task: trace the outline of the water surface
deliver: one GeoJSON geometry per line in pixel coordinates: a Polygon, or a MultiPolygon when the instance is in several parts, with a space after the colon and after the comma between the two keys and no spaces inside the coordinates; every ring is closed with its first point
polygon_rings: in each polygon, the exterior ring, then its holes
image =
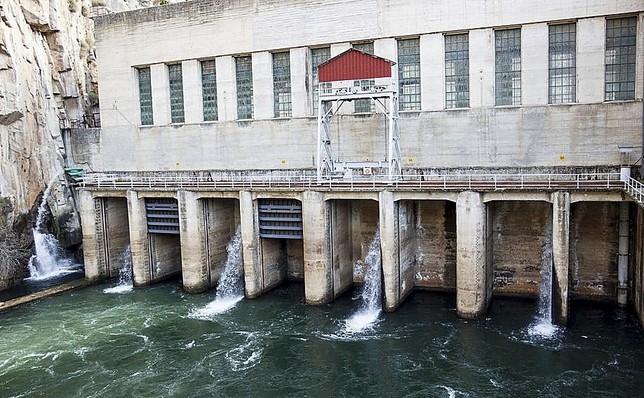
{"type": "Polygon", "coordinates": [[[573,307],[569,327],[551,339],[530,336],[529,327],[536,312],[536,303],[496,299],[488,317],[473,321],[456,318],[453,297],[417,292],[394,313],[381,313],[373,327],[358,333],[346,333],[345,320],[354,313],[359,302],[349,294],[324,307],[305,306],[302,284],[287,285],[256,299],[239,301],[231,310],[208,319],[189,317],[190,313],[211,303],[215,294],[186,295],[176,281],[119,294],[102,293],[108,285],[92,287],[37,302],[0,315],[0,397],[284,397],[376,396],[399,397],[640,396],[644,390],[644,338],[634,316],[612,307],[573,307]]]}

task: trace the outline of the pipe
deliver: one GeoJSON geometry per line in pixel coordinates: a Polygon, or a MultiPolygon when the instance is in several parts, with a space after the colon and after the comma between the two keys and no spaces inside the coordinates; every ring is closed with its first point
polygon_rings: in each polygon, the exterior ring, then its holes
{"type": "Polygon", "coordinates": [[[618,283],[617,300],[619,305],[624,306],[627,304],[628,273],[629,247],[629,202],[620,202],[619,219],[619,237],[618,272],[618,283]]]}

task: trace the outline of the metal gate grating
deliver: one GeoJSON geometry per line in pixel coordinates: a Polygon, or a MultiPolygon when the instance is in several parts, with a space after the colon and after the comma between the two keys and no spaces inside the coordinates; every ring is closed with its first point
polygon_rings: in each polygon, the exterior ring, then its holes
{"type": "Polygon", "coordinates": [[[300,202],[296,200],[284,199],[260,199],[258,208],[259,228],[259,237],[264,238],[293,239],[303,239],[302,214],[302,207],[300,202]]]}

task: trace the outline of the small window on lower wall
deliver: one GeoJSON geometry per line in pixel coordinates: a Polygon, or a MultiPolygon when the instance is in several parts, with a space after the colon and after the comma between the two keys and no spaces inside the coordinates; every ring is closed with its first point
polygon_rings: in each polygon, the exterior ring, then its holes
{"type": "Polygon", "coordinates": [[[145,67],[141,68],[137,68],[138,77],[139,95],[140,111],[141,125],[153,125],[153,119],[152,93],[151,86],[151,73],[149,67],[145,67]]]}

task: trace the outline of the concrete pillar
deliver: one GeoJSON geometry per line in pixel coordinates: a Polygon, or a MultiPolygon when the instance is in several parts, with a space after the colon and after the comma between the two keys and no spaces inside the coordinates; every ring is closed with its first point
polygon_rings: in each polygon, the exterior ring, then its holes
{"type": "Polygon", "coordinates": [[[99,264],[99,247],[102,243],[102,238],[97,234],[98,224],[103,221],[98,219],[95,210],[95,199],[90,191],[80,190],[78,193],[78,203],[80,215],[83,238],[83,252],[84,260],[85,278],[91,281],[99,280],[104,275],[104,270],[101,270],[99,264]]]}
{"type": "Polygon", "coordinates": [[[130,242],[132,258],[133,282],[135,286],[142,286],[149,285],[152,279],[150,262],[149,241],[147,230],[147,223],[144,198],[140,198],[136,191],[127,191],[128,211],[128,215],[130,235],[130,242]]]}
{"type": "Polygon", "coordinates": [[[203,104],[202,93],[201,70],[201,66],[200,61],[195,60],[182,61],[182,69],[184,93],[184,105],[185,123],[198,123],[203,121],[203,104]]]}
{"type": "Polygon", "coordinates": [[[577,20],[577,56],[576,60],[577,86],[577,101],[580,103],[598,103],[603,102],[604,96],[604,79],[605,57],[604,53],[605,35],[605,17],[592,18],[583,19],[577,20]]]}
{"type": "Polygon", "coordinates": [[[199,293],[208,290],[210,286],[210,278],[206,252],[203,203],[198,199],[195,192],[187,191],[178,191],[179,222],[180,226],[181,258],[182,262],[181,267],[182,273],[183,289],[189,293],[199,293]]]}
{"type": "Polygon", "coordinates": [[[256,202],[253,198],[251,192],[245,191],[239,192],[240,208],[240,218],[242,245],[245,291],[246,298],[254,298],[259,296],[264,291],[263,274],[262,264],[260,258],[260,242],[257,215],[257,207],[256,202]]]}
{"type": "Polygon", "coordinates": [[[332,255],[330,239],[328,205],[324,201],[323,193],[312,191],[307,191],[303,193],[302,209],[304,260],[304,278],[306,303],[316,305],[328,303],[333,299],[334,295],[332,260],[332,255]]]}
{"type": "Polygon", "coordinates": [[[237,120],[237,104],[236,81],[235,64],[232,56],[216,57],[217,102],[218,106],[218,120],[223,121],[237,120]]]}
{"type": "Polygon", "coordinates": [[[569,239],[570,231],[570,194],[567,192],[560,191],[552,193],[553,213],[553,234],[552,238],[553,252],[553,285],[552,289],[553,297],[553,320],[556,324],[564,326],[567,322],[568,314],[569,252],[570,243],[569,239]]]}
{"type": "Polygon", "coordinates": [[[253,98],[253,113],[255,119],[268,119],[274,117],[273,77],[272,64],[272,54],[266,51],[261,52],[252,53],[253,98]]]}
{"type": "Polygon", "coordinates": [[[151,80],[152,101],[154,120],[154,125],[165,125],[169,124],[171,120],[170,113],[170,108],[169,79],[167,65],[165,64],[154,64],[150,66],[151,80]]]}
{"type": "MultiPolygon", "coordinates": [[[[383,191],[379,193],[379,213],[380,239],[382,266],[384,293],[384,310],[390,312],[395,310],[400,304],[404,298],[405,294],[402,288],[400,260],[399,232],[398,215],[398,203],[394,202],[393,192],[383,191]]],[[[410,291],[413,286],[413,283],[406,287],[410,291]]]]}
{"type": "Polygon", "coordinates": [[[627,306],[628,275],[629,253],[629,244],[630,238],[629,234],[630,220],[630,209],[629,202],[620,202],[619,221],[619,243],[618,266],[618,284],[617,301],[620,306],[627,306]]]}
{"type": "Polygon", "coordinates": [[[309,116],[310,102],[307,88],[308,64],[307,59],[309,51],[307,47],[301,47],[299,48],[291,48],[290,53],[291,89],[292,99],[292,113],[293,117],[302,117],[309,116]]]}
{"type": "Polygon", "coordinates": [[[522,105],[542,105],[548,103],[548,56],[549,52],[548,35],[549,29],[546,23],[523,25],[521,35],[521,48],[522,70],[521,74],[522,94],[522,105]]]}
{"type": "Polygon", "coordinates": [[[495,80],[495,50],[494,31],[490,28],[485,29],[477,29],[469,31],[469,53],[470,59],[469,63],[470,73],[470,107],[493,107],[495,104],[495,94],[494,90],[495,80]]]}
{"type": "Polygon", "coordinates": [[[420,42],[421,70],[421,106],[423,111],[432,111],[443,110],[445,107],[445,72],[444,59],[445,55],[444,48],[444,39],[443,34],[438,34],[420,35],[420,42]]]}
{"type": "Polygon", "coordinates": [[[482,193],[466,191],[458,194],[456,205],[457,239],[456,289],[457,293],[457,313],[460,317],[469,318],[475,318],[486,313],[491,298],[492,288],[491,268],[487,260],[487,220],[486,207],[482,200],[482,193]]]}

